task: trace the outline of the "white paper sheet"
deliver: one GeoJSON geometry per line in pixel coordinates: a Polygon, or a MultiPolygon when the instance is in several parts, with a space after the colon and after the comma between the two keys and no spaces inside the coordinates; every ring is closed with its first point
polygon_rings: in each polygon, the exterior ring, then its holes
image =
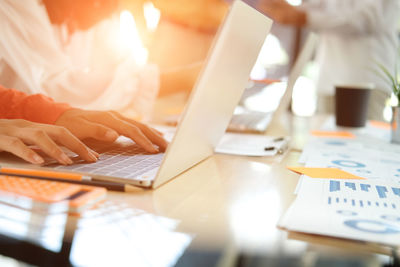
{"type": "Polygon", "coordinates": [[[296,199],[280,222],[280,226],[289,230],[294,231],[344,238],[396,246],[400,246],[400,186],[397,184],[371,181],[328,179],[319,179],[304,177],[296,199]]]}
{"type": "Polygon", "coordinates": [[[338,168],[358,176],[370,179],[384,181],[389,181],[395,183],[400,183],[400,146],[383,142],[373,138],[341,139],[319,138],[314,138],[309,142],[302,158],[306,167],[331,167],[338,168]]]}
{"type": "Polygon", "coordinates": [[[275,137],[262,135],[252,134],[225,133],[216,149],[217,154],[218,153],[230,154],[234,155],[255,156],[272,156],[283,153],[287,150],[288,146],[289,138],[285,137],[275,137]]]}

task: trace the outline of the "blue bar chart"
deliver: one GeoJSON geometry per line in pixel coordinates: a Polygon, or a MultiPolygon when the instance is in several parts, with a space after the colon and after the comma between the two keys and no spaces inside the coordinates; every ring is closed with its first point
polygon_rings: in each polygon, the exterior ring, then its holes
{"type": "Polygon", "coordinates": [[[327,205],[345,205],[350,207],[365,208],[373,207],[378,208],[384,208],[397,210],[397,207],[400,206],[400,187],[378,184],[369,184],[366,182],[354,182],[335,180],[330,180],[328,186],[327,205]]]}
{"type": "MultiPolygon", "coordinates": [[[[342,181],[334,180],[330,180],[329,183],[329,192],[339,192],[345,189],[349,189],[352,191],[357,192],[367,192],[372,193],[371,188],[372,188],[371,184],[361,183],[342,181]]],[[[375,185],[376,193],[378,194],[379,198],[387,198],[388,193],[391,192],[396,196],[400,197],[400,187],[389,186],[385,185],[375,185]]]]}
{"type": "Polygon", "coordinates": [[[369,188],[372,186],[368,184],[360,184],[360,187],[362,191],[369,192],[369,188]]]}
{"type": "Polygon", "coordinates": [[[376,189],[379,196],[379,198],[387,198],[387,194],[386,194],[388,191],[386,187],[384,186],[376,186],[376,189]]]}
{"type": "Polygon", "coordinates": [[[349,182],[345,182],[345,186],[353,190],[354,191],[356,191],[356,187],[355,183],[349,182]]]}
{"type": "Polygon", "coordinates": [[[394,194],[398,196],[399,198],[400,196],[400,188],[392,188],[394,194]]]}
{"type": "Polygon", "coordinates": [[[340,191],[340,182],[338,181],[330,180],[330,192],[340,191]]]}

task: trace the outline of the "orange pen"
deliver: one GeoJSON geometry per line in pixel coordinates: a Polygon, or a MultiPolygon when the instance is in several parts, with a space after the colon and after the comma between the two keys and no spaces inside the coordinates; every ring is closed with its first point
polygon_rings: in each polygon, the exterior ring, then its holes
{"type": "Polygon", "coordinates": [[[70,180],[82,181],[87,180],[91,180],[91,177],[73,173],[56,172],[44,170],[26,169],[9,168],[5,167],[1,167],[0,172],[4,174],[17,175],[32,176],[36,177],[49,178],[63,179],[70,180]]]}
{"type": "Polygon", "coordinates": [[[271,84],[281,82],[281,80],[277,79],[252,79],[250,80],[256,83],[263,83],[268,85],[271,84]]]}
{"type": "Polygon", "coordinates": [[[59,172],[45,170],[29,169],[12,168],[4,167],[0,167],[0,174],[14,176],[38,179],[44,179],[62,182],[73,183],[92,186],[103,187],[109,190],[115,191],[126,192],[133,192],[138,191],[139,188],[131,185],[122,183],[107,181],[93,180],[92,177],[80,174],[73,173],[59,172]]]}

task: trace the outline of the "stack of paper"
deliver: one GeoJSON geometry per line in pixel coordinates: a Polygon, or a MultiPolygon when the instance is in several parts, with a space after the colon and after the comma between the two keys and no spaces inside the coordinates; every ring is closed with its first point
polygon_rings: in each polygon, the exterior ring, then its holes
{"type": "Polygon", "coordinates": [[[400,184],[373,182],[375,181],[361,180],[323,179],[310,178],[306,176],[303,179],[296,199],[280,222],[280,226],[289,230],[294,231],[365,241],[396,246],[400,245],[400,184]]]}
{"type": "Polygon", "coordinates": [[[318,132],[312,137],[303,151],[300,161],[305,167],[291,169],[302,174],[299,184],[296,189],[297,198],[279,223],[280,227],[292,231],[337,237],[382,244],[393,246],[400,246],[400,146],[388,143],[386,140],[378,139],[374,136],[363,134],[346,134],[331,132],[318,132]]]}

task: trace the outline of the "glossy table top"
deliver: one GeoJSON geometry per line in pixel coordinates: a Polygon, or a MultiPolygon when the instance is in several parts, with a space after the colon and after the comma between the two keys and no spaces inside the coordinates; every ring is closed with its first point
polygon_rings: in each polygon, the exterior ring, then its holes
{"type": "MultiPolygon", "coordinates": [[[[193,251],[208,252],[213,251],[218,253],[215,266],[236,266],[238,258],[257,255],[277,260],[276,265],[297,266],[319,266],[314,264],[316,259],[329,259],[335,263],[338,259],[347,263],[355,261],[362,266],[379,266],[389,259],[374,253],[391,253],[389,251],[376,247],[351,242],[295,233],[289,234],[277,227],[278,221],[295,198],[294,191],[300,176],[286,169],[288,165],[296,165],[310,130],[315,129],[324,121],[324,117],[302,118],[284,114],[280,119],[273,122],[266,134],[276,136],[291,136],[290,148],[283,154],[272,157],[248,157],[217,154],[207,159],[155,190],[139,189],[132,193],[109,192],[105,206],[107,210],[104,214],[109,216],[98,217],[95,221],[90,219],[97,216],[95,210],[81,216],[69,218],[65,224],[67,231],[61,251],[70,253],[69,260],[73,265],[104,266],[111,264],[118,266],[169,266],[173,265],[186,266],[179,259],[193,251]],[[295,264],[289,264],[291,258],[295,264]]],[[[16,257],[12,252],[5,253],[4,246],[0,253],[7,256],[16,257]]],[[[192,266],[201,266],[196,264],[189,259],[192,266]]],[[[26,250],[33,249],[24,247],[21,251],[26,250]]],[[[206,259],[208,254],[202,254],[206,259]]],[[[253,266],[265,266],[261,264],[253,266]]]]}

